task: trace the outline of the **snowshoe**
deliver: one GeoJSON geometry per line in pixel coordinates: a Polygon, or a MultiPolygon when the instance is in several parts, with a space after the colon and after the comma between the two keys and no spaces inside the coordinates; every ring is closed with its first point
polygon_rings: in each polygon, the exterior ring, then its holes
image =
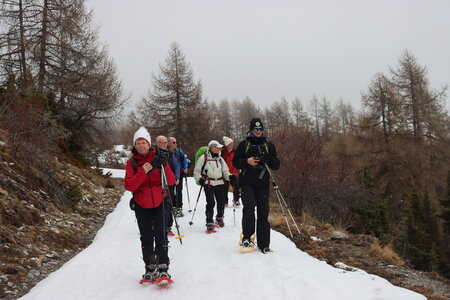
{"type": "MultiPolygon", "coordinates": [[[[152,284],[156,282],[157,281],[159,277],[158,270],[156,269],[148,269],[144,275],[143,274],[142,278],[139,283],[141,284],[148,283],[152,284]]],[[[155,265],[154,267],[156,267],[155,265]]]]}
{"type": "Polygon", "coordinates": [[[252,252],[256,249],[254,239],[255,241],[255,236],[253,235],[249,238],[251,239],[243,239],[243,235],[241,232],[240,236],[240,240],[239,244],[240,248],[240,251],[244,253],[252,252]]]}
{"type": "Polygon", "coordinates": [[[222,228],[225,226],[223,219],[223,216],[222,218],[218,218],[216,219],[216,223],[217,227],[222,228]]]}
{"type": "Polygon", "coordinates": [[[169,226],[166,230],[167,236],[174,236],[174,234],[169,226]]]}
{"type": "Polygon", "coordinates": [[[154,271],[150,271],[146,272],[143,276],[143,279],[146,281],[153,281],[157,279],[158,278],[158,274],[156,270],[154,271]]]}
{"type": "Polygon", "coordinates": [[[210,234],[211,233],[215,233],[216,231],[215,232],[215,227],[214,223],[207,223],[206,226],[206,233],[210,234]]]}
{"type": "Polygon", "coordinates": [[[174,282],[173,281],[171,278],[170,274],[168,273],[168,269],[166,264],[162,264],[160,265],[159,266],[159,270],[158,277],[155,282],[155,284],[162,285],[170,284],[174,282]]]}
{"type": "Polygon", "coordinates": [[[154,284],[161,285],[166,285],[174,283],[174,281],[169,277],[159,277],[154,283],[154,284]]]}

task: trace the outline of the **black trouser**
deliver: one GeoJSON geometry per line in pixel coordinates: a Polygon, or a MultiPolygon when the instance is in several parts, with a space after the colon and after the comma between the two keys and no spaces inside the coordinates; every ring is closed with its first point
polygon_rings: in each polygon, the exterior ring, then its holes
{"type": "Polygon", "coordinates": [[[136,204],[135,213],[139,228],[143,259],[146,266],[149,265],[149,256],[155,252],[159,258],[159,264],[165,264],[169,265],[168,250],[168,242],[164,226],[165,220],[164,221],[165,216],[162,203],[159,207],[145,209],[136,204]]]}
{"type": "Polygon", "coordinates": [[[174,207],[177,208],[182,208],[183,204],[182,198],[183,182],[183,178],[185,175],[182,169],[181,172],[179,180],[180,180],[178,185],[176,185],[176,200],[174,203],[174,207]]]}
{"type": "Polygon", "coordinates": [[[242,228],[243,232],[243,239],[249,239],[255,232],[255,206],[257,209],[256,232],[256,236],[258,247],[261,248],[269,247],[270,243],[270,225],[268,221],[269,209],[270,211],[269,202],[269,185],[262,187],[257,187],[249,185],[242,185],[242,194],[241,194],[243,206],[242,228]]]}
{"type": "Polygon", "coordinates": [[[207,204],[206,205],[206,222],[209,223],[214,222],[213,217],[214,213],[215,199],[217,202],[217,213],[216,218],[223,218],[224,214],[224,202],[225,196],[224,189],[224,185],[210,186],[205,186],[204,189],[207,204]]]}
{"type": "Polygon", "coordinates": [[[239,201],[240,194],[239,189],[239,184],[237,176],[234,181],[230,183],[229,181],[225,181],[224,187],[225,191],[225,204],[228,204],[228,195],[229,185],[231,184],[233,187],[233,201],[239,201]]]}
{"type": "Polygon", "coordinates": [[[172,213],[173,205],[175,201],[175,185],[173,185],[168,187],[171,201],[167,201],[165,202],[165,206],[167,218],[166,226],[167,228],[171,228],[173,225],[173,218],[172,213]]]}

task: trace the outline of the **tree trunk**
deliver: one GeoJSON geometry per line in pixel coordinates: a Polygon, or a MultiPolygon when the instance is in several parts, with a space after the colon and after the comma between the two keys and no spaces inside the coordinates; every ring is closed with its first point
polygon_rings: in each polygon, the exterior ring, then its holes
{"type": "Polygon", "coordinates": [[[48,0],[44,0],[43,10],[42,27],[42,32],[41,39],[40,44],[41,42],[40,49],[39,66],[38,87],[41,92],[43,91],[45,75],[46,69],[45,70],[46,56],[47,36],[48,14],[48,0]]]}
{"type": "Polygon", "coordinates": [[[23,14],[24,14],[23,9],[23,1],[19,0],[19,21],[20,41],[20,57],[21,71],[21,75],[22,79],[25,79],[27,75],[26,57],[25,52],[25,42],[24,33],[23,14]]]}

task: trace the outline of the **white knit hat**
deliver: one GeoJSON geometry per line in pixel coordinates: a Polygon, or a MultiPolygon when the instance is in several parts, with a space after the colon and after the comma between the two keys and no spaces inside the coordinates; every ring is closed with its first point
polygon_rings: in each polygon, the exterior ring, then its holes
{"type": "Polygon", "coordinates": [[[143,138],[148,141],[148,142],[151,146],[151,138],[149,133],[146,128],[142,126],[135,132],[133,139],[133,147],[135,144],[137,139],[142,138],[143,138]]]}
{"type": "Polygon", "coordinates": [[[216,140],[212,140],[208,143],[208,147],[210,147],[210,148],[212,147],[221,148],[224,146],[222,145],[216,140]]]}
{"type": "Polygon", "coordinates": [[[226,136],[223,137],[224,145],[227,146],[235,141],[232,140],[232,139],[226,136]]]}

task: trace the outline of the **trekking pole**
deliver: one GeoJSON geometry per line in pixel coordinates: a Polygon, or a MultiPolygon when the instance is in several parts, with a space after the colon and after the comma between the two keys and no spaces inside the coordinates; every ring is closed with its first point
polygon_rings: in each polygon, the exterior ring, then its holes
{"type": "Polygon", "coordinates": [[[233,226],[235,226],[235,207],[233,207],[233,226]]]}
{"type": "Polygon", "coordinates": [[[188,184],[187,177],[185,177],[186,188],[188,199],[188,208],[189,208],[188,212],[191,213],[192,211],[190,208],[190,197],[189,193],[188,184]]]}
{"type": "Polygon", "coordinates": [[[191,226],[193,225],[193,221],[197,206],[201,193],[201,192],[203,188],[203,186],[201,186],[199,192],[196,202],[193,213],[191,220],[189,223],[190,227],[191,226]]]}
{"type": "MultiPolygon", "coordinates": [[[[162,165],[161,171],[162,181],[162,186],[166,187],[167,189],[169,198],[172,203],[172,200],[169,189],[168,188],[168,184],[165,172],[162,165]]],[[[175,237],[175,239],[179,239],[181,245],[182,243],[182,238],[185,236],[180,234],[179,226],[177,221],[177,217],[173,214],[173,210],[172,209],[170,213],[171,213],[173,218],[175,222],[175,228],[176,226],[178,236],[175,237]]],[[[163,199],[163,211],[164,209],[164,197],[163,199]]],[[[163,225],[165,222],[164,217],[163,219],[163,225]]],[[[165,234],[165,235],[167,239],[167,234],[165,234]]],[[[165,231],[165,226],[164,229],[165,231]]]]}
{"type": "Polygon", "coordinates": [[[163,177],[163,167],[161,164],[161,193],[162,201],[163,219],[163,225],[164,239],[163,248],[168,248],[168,240],[166,230],[166,219],[165,202],[164,197],[165,191],[165,187],[163,177]]]}
{"type": "Polygon", "coordinates": [[[283,203],[290,216],[292,221],[294,224],[300,236],[301,234],[300,230],[285,200],[280,191],[278,186],[275,181],[271,171],[266,162],[265,164],[264,164],[268,172],[272,182],[275,191],[279,202],[289,230],[291,237],[293,237],[293,235],[290,227],[288,221],[286,214],[284,210],[283,205],[283,203]]]}

